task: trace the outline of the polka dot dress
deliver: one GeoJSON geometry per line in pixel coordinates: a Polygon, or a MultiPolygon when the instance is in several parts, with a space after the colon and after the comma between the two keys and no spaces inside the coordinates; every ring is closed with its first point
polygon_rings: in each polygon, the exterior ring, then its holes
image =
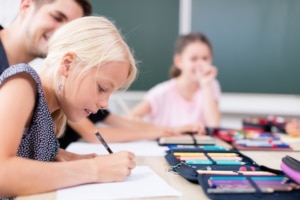
{"type": "MultiPolygon", "coordinates": [[[[36,71],[26,64],[19,64],[10,67],[6,69],[0,77],[0,84],[2,84],[5,79],[15,75],[19,73],[28,73],[35,81],[37,85],[37,93],[36,102],[31,123],[27,130],[24,131],[18,150],[17,155],[24,158],[32,159],[40,161],[47,161],[45,162],[53,161],[58,151],[59,144],[55,136],[54,124],[45,99],[40,79],[36,71]]],[[[1,200],[14,199],[12,198],[0,198],[1,200]]]]}

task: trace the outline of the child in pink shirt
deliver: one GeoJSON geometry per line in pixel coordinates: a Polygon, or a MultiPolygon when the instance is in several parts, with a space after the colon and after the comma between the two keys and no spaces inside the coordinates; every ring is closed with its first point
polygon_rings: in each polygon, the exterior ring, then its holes
{"type": "Polygon", "coordinates": [[[150,121],[156,124],[170,127],[179,126],[184,126],[192,128],[201,126],[218,127],[220,122],[220,113],[218,103],[221,92],[220,85],[216,79],[217,73],[217,69],[212,64],[212,48],[210,43],[206,37],[200,33],[192,33],[178,37],[173,61],[174,63],[170,71],[171,80],[166,81],[158,84],[147,92],[144,98],[144,100],[131,110],[130,114],[131,116],[141,118],[148,115],[150,121]]]}

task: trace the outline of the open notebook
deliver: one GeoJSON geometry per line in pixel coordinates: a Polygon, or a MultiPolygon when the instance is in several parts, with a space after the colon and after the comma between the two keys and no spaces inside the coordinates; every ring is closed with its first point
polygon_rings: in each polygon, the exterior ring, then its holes
{"type": "Polygon", "coordinates": [[[150,197],[172,197],[181,196],[181,193],[176,190],[169,185],[151,169],[147,166],[136,166],[133,170],[131,175],[123,182],[106,183],[88,184],[62,189],[57,191],[57,200],[63,200],[67,199],[78,200],[95,200],[106,199],[104,200],[113,199],[136,199],[150,197]]]}

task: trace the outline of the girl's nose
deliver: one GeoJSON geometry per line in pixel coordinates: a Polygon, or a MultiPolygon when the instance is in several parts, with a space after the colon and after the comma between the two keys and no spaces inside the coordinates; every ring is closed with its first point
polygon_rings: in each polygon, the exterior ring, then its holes
{"type": "Polygon", "coordinates": [[[98,101],[97,105],[96,105],[98,109],[102,109],[101,110],[109,108],[108,107],[108,100],[109,99],[105,100],[98,101]]]}

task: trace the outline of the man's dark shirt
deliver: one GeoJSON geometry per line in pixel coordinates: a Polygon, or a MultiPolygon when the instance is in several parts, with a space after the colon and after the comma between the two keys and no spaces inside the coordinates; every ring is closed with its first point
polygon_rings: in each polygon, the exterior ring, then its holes
{"type": "MultiPolygon", "coordinates": [[[[65,149],[69,144],[76,141],[82,137],[74,130],[68,125],[67,124],[66,129],[64,134],[60,139],[59,137],[60,148],[61,148],[65,149]]],[[[93,114],[88,117],[93,123],[96,123],[102,121],[110,114],[108,110],[100,110],[95,114],[93,114]]]]}
{"type": "MultiPolygon", "coordinates": [[[[0,74],[2,74],[4,70],[8,68],[9,66],[6,53],[1,41],[1,37],[0,40],[0,74]]],[[[0,24],[0,32],[3,28],[0,24]]]]}

